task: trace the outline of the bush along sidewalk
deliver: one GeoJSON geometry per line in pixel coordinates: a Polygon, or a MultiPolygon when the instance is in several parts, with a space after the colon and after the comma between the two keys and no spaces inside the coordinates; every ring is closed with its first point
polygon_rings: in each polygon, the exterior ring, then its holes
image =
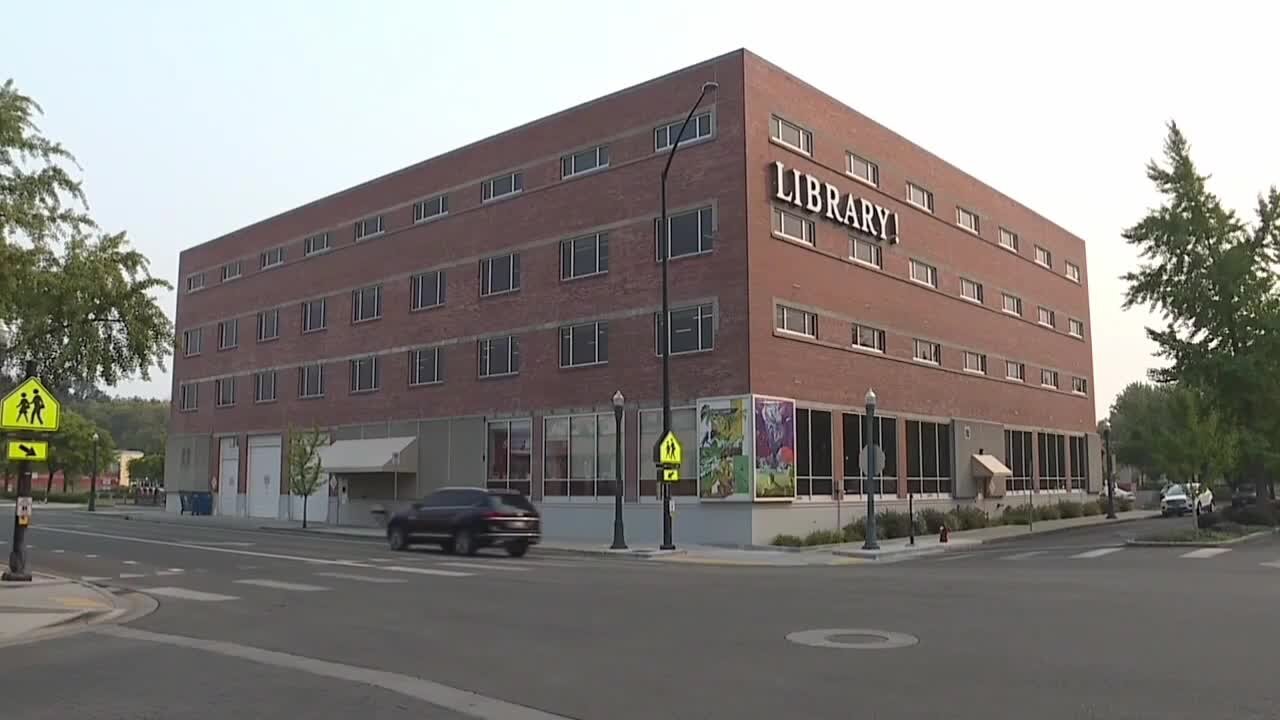
{"type": "Polygon", "coordinates": [[[1196,518],[1197,527],[1191,528],[1184,525],[1147,534],[1134,539],[1130,544],[1171,544],[1202,545],[1230,544],[1261,533],[1275,532],[1280,524],[1280,516],[1274,507],[1266,504],[1258,504],[1237,508],[1227,508],[1219,512],[1203,513],[1196,518]]]}

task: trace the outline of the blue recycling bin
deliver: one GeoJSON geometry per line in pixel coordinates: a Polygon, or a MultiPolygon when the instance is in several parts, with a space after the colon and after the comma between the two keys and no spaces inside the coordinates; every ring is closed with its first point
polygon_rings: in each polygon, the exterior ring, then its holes
{"type": "Polygon", "coordinates": [[[197,492],[193,494],[193,514],[200,515],[211,515],[213,506],[212,499],[212,493],[208,492],[197,492]]]}

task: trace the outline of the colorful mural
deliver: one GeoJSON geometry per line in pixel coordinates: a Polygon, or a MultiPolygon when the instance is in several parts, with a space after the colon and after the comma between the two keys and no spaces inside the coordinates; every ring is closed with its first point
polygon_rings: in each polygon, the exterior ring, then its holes
{"type": "Polygon", "coordinates": [[[795,438],[795,406],[793,401],[755,396],[754,401],[755,499],[781,500],[794,498],[796,493],[795,438]]]}
{"type": "Polygon", "coordinates": [[[700,401],[698,407],[698,476],[700,497],[707,499],[751,499],[751,457],[746,446],[749,400],[745,398],[700,401]]]}

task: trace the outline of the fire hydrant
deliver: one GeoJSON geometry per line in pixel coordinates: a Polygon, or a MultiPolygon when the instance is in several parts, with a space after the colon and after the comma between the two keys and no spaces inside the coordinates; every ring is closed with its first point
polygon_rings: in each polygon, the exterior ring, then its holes
{"type": "Polygon", "coordinates": [[[940,530],[939,541],[941,543],[947,543],[949,540],[949,529],[946,525],[942,525],[940,530]]]}

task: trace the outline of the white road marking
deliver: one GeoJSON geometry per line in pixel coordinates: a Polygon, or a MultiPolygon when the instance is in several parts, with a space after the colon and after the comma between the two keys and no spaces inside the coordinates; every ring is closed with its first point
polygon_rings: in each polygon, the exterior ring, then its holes
{"type": "Polygon", "coordinates": [[[129,560],[125,560],[122,564],[129,565],[138,565],[137,561],[129,560]]]}
{"type": "Polygon", "coordinates": [[[1100,557],[1123,550],[1125,548],[1119,547],[1112,547],[1108,548],[1103,548],[1082,552],[1070,557],[1074,559],[1090,559],[1100,557]]]}
{"type": "Polygon", "coordinates": [[[112,579],[108,577],[92,576],[83,576],[79,579],[86,582],[99,582],[112,579]]]}
{"type": "Polygon", "coordinates": [[[52,551],[55,554],[61,554],[65,552],[65,550],[61,549],[56,549],[52,551]]]}
{"type": "Polygon", "coordinates": [[[1231,548],[1219,548],[1207,547],[1191,551],[1180,555],[1181,558],[1198,559],[1205,559],[1214,557],[1225,553],[1230,552],[1231,548]]]}
{"type": "Polygon", "coordinates": [[[401,578],[391,578],[370,576],[335,572],[319,572],[315,575],[325,577],[348,580],[381,584],[396,584],[409,582],[401,578]]]}
{"type": "MultiPolygon", "coordinates": [[[[378,566],[357,561],[329,559],[219,547],[113,534],[47,527],[43,530],[49,532],[64,533],[162,546],[170,548],[182,548],[259,558],[293,561],[320,565],[373,568],[378,566]]],[[[97,555],[89,555],[85,557],[97,558],[97,555]]]]}
{"type": "Polygon", "coordinates": [[[367,561],[378,563],[390,563],[399,562],[399,559],[395,558],[371,558],[367,561]]]}
{"type": "Polygon", "coordinates": [[[965,559],[973,557],[976,553],[949,553],[946,556],[935,558],[935,562],[945,562],[965,559]]]}
{"type": "Polygon", "coordinates": [[[473,573],[445,570],[441,570],[403,566],[370,566],[380,570],[416,574],[430,575],[450,577],[464,577],[471,576],[473,573]]]}
{"type": "Polygon", "coordinates": [[[191,544],[224,547],[250,547],[256,544],[251,542],[229,541],[213,541],[191,540],[185,540],[184,542],[191,544]]]}
{"type": "Polygon", "coordinates": [[[180,568],[170,568],[166,570],[157,571],[155,575],[162,576],[169,576],[181,574],[185,571],[180,568]]]}
{"type": "Polygon", "coordinates": [[[172,598],[206,602],[219,602],[239,599],[239,597],[198,591],[175,587],[162,587],[160,588],[148,588],[145,592],[149,594],[172,598]]]}
{"type": "Polygon", "coordinates": [[[1021,560],[1043,554],[1048,551],[1040,550],[1034,550],[1001,557],[1002,560],[1021,560]]]}
{"type": "Polygon", "coordinates": [[[118,577],[121,579],[133,579],[145,577],[145,574],[129,573],[121,573],[118,577]]]}
{"type": "Polygon", "coordinates": [[[98,558],[98,554],[86,554],[85,557],[90,559],[94,559],[98,558]]]}
{"type": "Polygon", "coordinates": [[[328,591],[330,588],[319,586],[278,581],[263,579],[244,579],[234,581],[235,583],[289,591],[307,592],[328,591]]]}
{"type": "Polygon", "coordinates": [[[529,568],[524,568],[485,563],[451,562],[442,562],[440,566],[470,569],[492,570],[514,572],[527,572],[529,568]]]}
{"type": "Polygon", "coordinates": [[[1273,568],[1280,568],[1280,561],[1273,561],[1271,562],[1266,562],[1260,563],[1260,565],[1273,568]]]}

